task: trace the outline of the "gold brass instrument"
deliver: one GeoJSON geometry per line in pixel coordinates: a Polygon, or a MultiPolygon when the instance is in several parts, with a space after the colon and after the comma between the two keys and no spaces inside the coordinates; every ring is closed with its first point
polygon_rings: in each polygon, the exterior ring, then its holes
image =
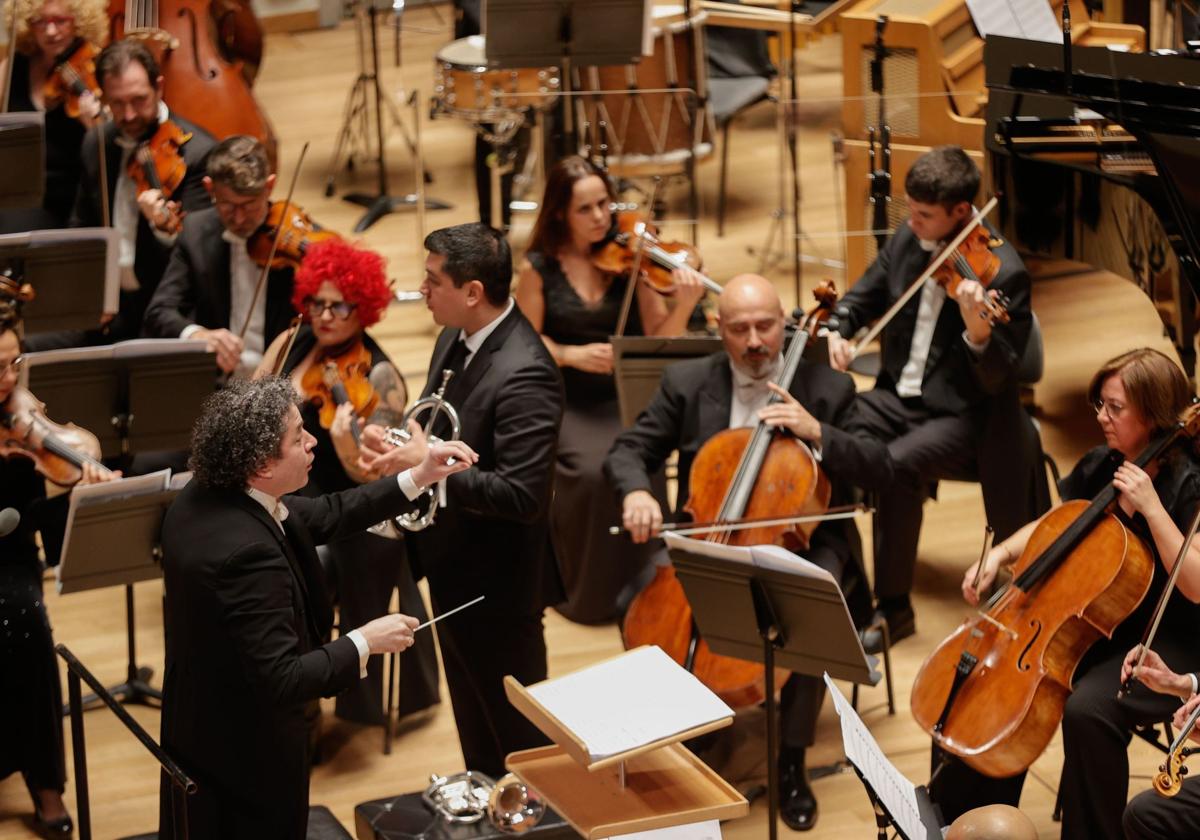
{"type": "MultiPolygon", "coordinates": [[[[461,430],[461,424],[455,409],[443,396],[454,371],[444,370],[441,384],[436,392],[414,403],[405,414],[399,427],[388,427],[385,431],[385,441],[393,446],[402,446],[411,439],[411,434],[406,430],[410,420],[414,420],[423,413],[429,412],[423,429],[431,444],[441,443],[440,439],[429,434],[439,414],[445,414],[451,425],[450,441],[458,440],[461,430]]],[[[429,504],[423,513],[418,510],[395,517],[395,522],[399,527],[412,532],[421,531],[433,524],[439,503],[438,487],[429,487],[424,492],[429,504]]]]}
{"type": "Polygon", "coordinates": [[[473,824],[479,822],[486,816],[493,826],[504,833],[517,834],[526,832],[538,824],[545,812],[545,806],[541,799],[513,774],[506,775],[497,783],[481,772],[467,771],[446,776],[430,775],[431,783],[422,795],[423,801],[447,822],[454,824],[473,824]]]}
{"type": "Polygon", "coordinates": [[[1183,746],[1200,718],[1200,705],[1192,713],[1171,745],[1164,760],[1152,782],[1152,788],[1162,797],[1173,797],[1179,792],[1184,777],[1189,773],[1184,761],[1198,748],[1183,746]]]}

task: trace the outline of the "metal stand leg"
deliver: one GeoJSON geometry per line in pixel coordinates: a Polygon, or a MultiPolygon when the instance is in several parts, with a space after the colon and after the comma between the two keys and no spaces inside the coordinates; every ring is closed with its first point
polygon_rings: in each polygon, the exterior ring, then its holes
{"type": "MultiPolygon", "coordinates": [[[[162,692],[150,686],[149,681],[153,675],[153,669],[136,665],[135,619],[133,584],[125,584],[127,623],[127,654],[128,658],[126,681],[106,689],[120,702],[145,705],[155,707],[162,702],[162,692]]],[[[85,707],[94,705],[101,700],[97,695],[91,693],[83,697],[82,702],[85,707]]],[[[63,708],[64,716],[70,713],[69,705],[63,708]]]]}

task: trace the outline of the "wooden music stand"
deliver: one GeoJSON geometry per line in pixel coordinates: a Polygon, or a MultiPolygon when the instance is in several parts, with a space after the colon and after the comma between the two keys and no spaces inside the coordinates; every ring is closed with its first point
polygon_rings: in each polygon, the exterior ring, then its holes
{"type": "MultiPolygon", "coordinates": [[[[543,705],[527,687],[510,676],[505,678],[505,691],[511,703],[553,741],[555,745],[512,753],[506,759],[507,768],[540,793],[551,806],[587,840],[710,820],[734,819],[746,815],[750,808],[744,797],[679,742],[732,724],[732,714],[612,755],[592,756],[586,743],[543,705]]],[[[644,685],[613,685],[614,689],[635,696],[647,689],[644,685]]],[[[607,664],[654,649],[639,648],[591,667],[602,668],[607,664]]]]}

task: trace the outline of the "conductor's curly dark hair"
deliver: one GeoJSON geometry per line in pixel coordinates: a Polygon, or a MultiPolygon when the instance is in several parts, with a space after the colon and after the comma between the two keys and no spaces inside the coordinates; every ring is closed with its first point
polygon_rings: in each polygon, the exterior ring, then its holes
{"type": "Polygon", "coordinates": [[[253,476],[272,459],[279,457],[290,406],[299,404],[299,397],[290,380],[279,377],[265,377],[254,381],[232,380],[222,389],[211,395],[203,404],[200,416],[193,427],[191,453],[188,464],[196,481],[206,488],[221,490],[244,490],[253,476]]]}

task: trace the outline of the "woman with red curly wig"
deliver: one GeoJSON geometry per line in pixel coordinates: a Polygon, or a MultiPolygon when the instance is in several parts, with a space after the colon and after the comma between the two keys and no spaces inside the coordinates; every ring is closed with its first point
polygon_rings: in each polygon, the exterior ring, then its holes
{"type": "MultiPolygon", "coordinates": [[[[403,417],[408,393],[403,377],[366,329],[381,320],[393,296],[381,256],[338,239],[312,244],[295,274],[292,303],[304,319],[289,350],[290,330],[279,335],[265,353],[260,373],[272,370],[281,352],[286,354],[278,373],[291,379],[304,399],[301,411],[305,429],[317,439],[308,485],[300,493],[314,496],[345,489],[376,478],[358,467],[358,447],[352,428],[357,419],[351,402],[341,404],[327,429],[321,422],[321,404],[330,397],[327,393],[306,393],[302,383],[312,367],[356,353],[369,357],[369,366],[363,375],[373,395],[365,422],[396,427],[403,417]]],[[[393,589],[399,588],[400,611],[425,621],[426,611],[404,552],[403,542],[364,532],[328,545],[330,589],[337,591],[341,626],[355,627],[387,613],[393,589]]],[[[438,702],[438,671],[432,636],[425,635],[401,655],[400,715],[416,712],[438,702]]],[[[337,716],[359,723],[382,724],[382,657],[370,658],[367,677],[336,698],[337,716]]]]}

